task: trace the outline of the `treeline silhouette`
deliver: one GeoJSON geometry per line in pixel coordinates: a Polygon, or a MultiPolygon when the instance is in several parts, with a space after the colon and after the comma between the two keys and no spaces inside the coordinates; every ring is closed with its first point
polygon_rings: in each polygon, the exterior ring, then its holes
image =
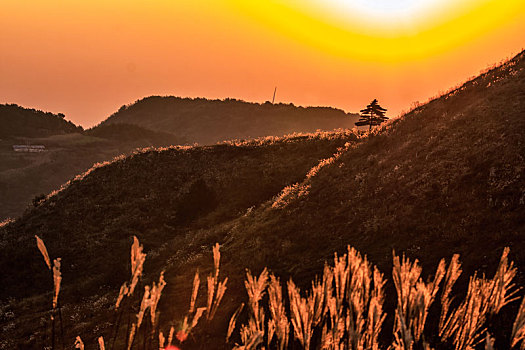
{"type": "Polygon", "coordinates": [[[267,102],[262,104],[256,103],[251,103],[235,99],[213,100],[201,98],[185,98],[170,96],[151,96],[139,100],[132,104],[123,106],[100,125],[123,123],[138,125],[153,130],[168,132],[186,139],[191,143],[196,142],[200,144],[212,144],[220,141],[234,139],[244,139],[268,136],[281,136],[296,132],[314,132],[318,130],[326,131],[343,128],[351,129],[358,115],[347,113],[339,109],[327,107],[304,107],[280,103],[274,104],[267,102]]]}
{"type": "Polygon", "coordinates": [[[60,113],[55,114],[34,109],[24,108],[15,104],[0,104],[0,139],[12,138],[15,137],[30,138],[45,137],[53,135],[80,132],[84,131],[82,127],[64,119],[65,115],[60,113]]]}

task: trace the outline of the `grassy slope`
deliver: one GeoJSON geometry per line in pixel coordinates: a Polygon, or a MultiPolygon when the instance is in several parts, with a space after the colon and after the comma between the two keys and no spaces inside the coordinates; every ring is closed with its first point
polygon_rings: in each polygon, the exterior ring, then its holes
{"type": "Polygon", "coordinates": [[[333,108],[315,107],[299,107],[289,104],[260,104],[228,99],[223,101],[219,100],[195,99],[186,98],[153,96],[142,99],[131,105],[125,106],[101,124],[124,123],[139,125],[149,129],[168,132],[186,138],[190,143],[211,144],[224,140],[233,139],[242,139],[266,136],[280,136],[295,132],[314,132],[318,129],[326,131],[341,128],[353,128],[358,116],[333,108]]]}
{"type": "MultiPolygon", "coordinates": [[[[150,255],[146,267],[148,271],[159,271],[167,261],[174,267],[197,256],[210,245],[222,238],[207,233],[210,227],[230,227],[231,220],[243,215],[248,208],[257,206],[272,198],[285,186],[301,180],[309,169],[322,159],[328,157],[347,142],[357,138],[352,134],[330,134],[324,135],[296,137],[237,145],[228,144],[184,149],[172,148],[160,152],[150,151],[119,160],[110,165],[94,169],[80,181],[74,181],[65,189],[2,230],[2,249],[4,253],[0,261],[2,290],[2,300],[9,296],[30,297],[14,304],[17,316],[27,314],[28,319],[21,318],[22,323],[37,317],[48,308],[47,295],[39,297],[38,293],[49,290],[49,276],[34,245],[34,234],[40,235],[46,242],[51,255],[62,257],[64,283],[63,304],[76,305],[73,310],[64,310],[67,318],[73,313],[78,314],[78,308],[87,297],[114,290],[128,275],[125,262],[129,259],[129,237],[135,234],[141,239],[150,255]]],[[[18,327],[17,339],[35,331],[34,327],[18,327]]]]}

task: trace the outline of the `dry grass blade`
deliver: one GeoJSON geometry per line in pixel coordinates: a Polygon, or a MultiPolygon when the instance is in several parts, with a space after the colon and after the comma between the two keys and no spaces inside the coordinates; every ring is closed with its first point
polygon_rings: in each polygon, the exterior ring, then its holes
{"type": "Polygon", "coordinates": [[[185,316],[181,330],[177,333],[176,337],[181,343],[185,341],[189,335],[193,328],[195,328],[206,309],[205,307],[200,307],[202,308],[197,308],[195,312],[192,317],[192,321],[190,325],[188,319],[189,316],[185,316]]]}
{"type": "Polygon", "coordinates": [[[172,325],[172,327],[170,327],[170,330],[168,335],[167,346],[172,345],[173,338],[175,329],[172,325]]]}
{"type": "Polygon", "coordinates": [[[447,317],[450,306],[452,300],[450,296],[453,287],[455,283],[461,274],[462,273],[461,264],[459,261],[459,254],[454,254],[448,267],[444,282],[444,285],[441,297],[441,311],[439,325],[439,335],[441,336],[443,333],[444,324],[447,317]]]}
{"type": "Polygon", "coordinates": [[[335,283],[335,288],[337,307],[339,309],[341,309],[344,299],[348,282],[349,269],[347,262],[347,257],[345,254],[343,257],[339,258],[335,252],[334,257],[334,263],[333,276],[335,283]]]}
{"type": "MultiPolygon", "coordinates": [[[[333,320],[333,324],[338,325],[342,316],[344,320],[344,329],[347,336],[346,347],[349,349],[376,349],[379,347],[378,338],[385,316],[383,310],[384,294],[383,290],[384,284],[383,275],[374,267],[368,262],[367,258],[362,256],[359,252],[348,245],[347,253],[344,258],[346,258],[346,266],[339,264],[334,266],[335,275],[342,274],[336,270],[347,269],[347,281],[345,306],[346,310],[346,316],[344,310],[340,310],[337,317],[332,316],[333,320]]],[[[336,347],[338,346],[338,342],[344,334],[340,330],[336,330],[333,334],[332,338],[336,347]]]]}
{"type": "Polygon", "coordinates": [[[215,273],[215,278],[218,278],[219,271],[220,257],[221,256],[220,251],[220,246],[217,242],[213,248],[214,269],[215,273]]]}
{"type": "Polygon", "coordinates": [[[280,350],[285,349],[288,344],[289,326],[289,321],[286,315],[284,302],[282,294],[282,287],[278,278],[272,274],[270,277],[270,281],[268,285],[269,305],[271,320],[271,325],[272,333],[270,337],[270,322],[269,324],[268,345],[269,349],[274,333],[277,337],[278,347],[280,350]]]}
{"type": "Polygon", "coordinates": [[[264,332],[255,331],[257,332],[252,332],[254,326],[245,326],[243,325],[241,329],[241,340],[243,345],[236,344],[233,349],[236,350],[255,350],[263,342],[264,338],[264,332]]]}
{"type": "Polygon", "coordinates": [[[513,325],[511,337],[511,346],[514,347],[518,345],[518,343],[522,342],[520,348],[521,350],[525,349],[525,297],[524,297],[519,308],[518,313],[514,322],[513,325]]]}
{"type": "Polygon", "coordinates": [[[207,318],[209,321],[210,317],[210,314],[212,307],[214,299],[216,286],[216,280],[213,275],[212,277],[211,275],[207,277],[207,308],[206,306],[207,312],[207,318]]]}
{"type": "Polygon", "coordinates": [[[264,335],[268,333],[265,327],[265,315],[264,310],[260,303],[264,295],[267,284],[268,276],[268,272],[266,268],[261,273],[258,278],[253,276],[249,270],[246,270],[246,275],[245,286],[248,296],[248,303],[250,310],[250,316],[248,320],[248,324],[242,325],[240,330],[241,340],[241,344],[236,344],[235,349],[254,349],[264,341],[264,335]]]}
{"type": "Polygon", "coordinates": [[[75,341],[74,345],[76,349],[84,350],[84,344],[80,336],[77,336],[75,340],[75,341]]]}
{"type": "Polygon", "coordinates": [[[226,338],[226,342],[228,342],[234,330],[235,330],[238,317],[242,311],[244,307],[244,305],[246,304],[242,303],[241,304],[236,310],[232,316],[229,322],[229,324],[226,338]]]}
{"type": "Polygon", "coordinates": [[[161,330],[159,333],[159,347],[160,349],[164,349],[165,345],[165,341],[166,341],[164,334],[161,330]]]}
{"type": "Polygon", "coordinates": [[[290,303],[291,320],[294,330],[294,334],[296,338],[306,350],[310,350],[310,344],[313,331],[312,325],[314,320],[313,300],[312,297],[306,298],[301,297],[299,288],[297,288],[291,279],[287,283],[290,303]]]}
{"type": "Polygon", "coordinates": [[[206,310],[207,316],[208,321],[213,319],[215,314],[227,288],[226,286],[228,278],[221,282],[219,282],[220,251],[220,246],[217,242],[213,248],[214,268],[214,273],[208,276],[207,279],[208,292],[207,299],[207,306],[206,310]]]}
{"type": "Polygon", "coordinates": [[[193,283],[191,299],[190,300],[190,305],[189,312],[190,314],[194,312],[195,310],[195,305],[198,294],[199,287],[200,283],[199,271],[197,270],[195,274],[193,283]]]}
{"type": "Polygon", "coordinates": [[[101,335],[98,339],[99,349],[101,350],[105,350],[105,344],[104,339],[101,335]]]}
{"type": "Polygon", "coordinates": [[[157,317],[157,313],[156,311],[158,303],[162,294],[162,291],[166,284],[164,280],[164,271],[162,271],[159,277],[158,283],[153,282],[151,287],[147,285],[144,288],[144,294],[141,303],[140,308],[136,316],[137,318],[136,322],[132,326],[131,332],[129,334],[128,346],[131,347],[136,333],[140,328],[142,324],[145,314],[149,307],[152,329],[152,334],[154,334],[156,327],[157,317]]]}
{"type": "Polygon", "coordinates": [[[115,307],[117,310],[120,306],[126,294],[127,295],[129,291],[129,288],[127,282],[124,282],[120,289],[118,297],[116,302],[115,307]]]}
{"type": "MultiPolygon", "coordinates": [[[[114,333],[111,345],[111,349],[113,350],[115,346],[115,341],[116,341],[120,326],[120,321],[124,310],[120,307],[125,297],[130,297],[133,293],[142,274],[143,266],[146,256],[143,252],[143,248],[136,236],[133,237],[133,242],[130,253],[131,267],[131,277],[129,282],[124,282],[121,287],[115,305],[115,310],[120,310],[118,313],[114,328],[114,333]]],[[[128,312],[130,307],[128,303],[128,312]]]]}
{"type": "Polygon", "coordinates": [[[199,320],[202,316],[203,314],[206,310],[206,308],[202,307],[201,308],[197,308],[197,309],[193,318],[190,330],[194,328],[197,324],[199,320]]]}
{"type": "Polygon", "coordinates": [[[46,247],[42,239],[40,239],[36,234],[35,237],[37,242],[37,246],[41,253],[49,269],[51,270],[51,263],[49,255],[46,247]]]}
{"type": "Polygon", "coordinates": [[[61,260],[62,259],[58,258],[54,260],[53,272],[54,286],[53,308],[54,309],[56,309],[58,305],[58,298],[60,290],[62,277],[61,278],[61,273],[60,269],[61,265],[61,260]]]}
{"type": "Polygon", "coordinates": [[[137,314],[137,320],[136,324],[137,326],[137,330],[139,329],[143,321],[144,316],[146,311],[150,305],[150,291],[151,287],[147,285],[144,288],[144,294],[141,303],[139,311],[137,314]]]}
{"type": "Polygon", "coordinates": [[[139,241],[135,235],[133,238],[134,241],[132,245],[131,252],[131,282],[128,291],[127,296],[131,296],[133,294],[139,279],[142,274],[144,261],[145,261],[146,255],[143,251],[143,246],[139,242],[139,241]]]}
{"type": "Polygon", "coordinates": [[[411,349],[413,345],[414,340],[409,321],[409,313],[411,306],[411,300],[414,300],[415,286],[420,277],[421,271],[417,260],[412,263],[403,255],[402,262],[393,252],[393,271],[392,275],[397,294],[398,303],[395,313],[395,322],[394,326],[395,340],[395,349],[411,349]]]}
{"type": "Polygon", "coordinates": [[[496,273],[489,286],[491,288],[488,299],[489,307],[488,312],[491,314],[497,314],[504,306],[513,301],[517,300],[516,295],[519,289],[517,289],[513,281],[517,273],[517,269],[514,266],[513,262],[509,262],[508,257],[510,250],[507,246],[503,252],[496,273]]]}
{"type": "Polygon", "coordinates": [[[454,312],[445,320],[442,332],[443,340],[452,339],[456,350],[470,349],[482,342],[485,337],[486,330],[485,325],[487,318],[499,312],[503,306],[514,300],[517,292],[514,285],[513,280],[517,272],[512,262],[509,263],[508,259],[509,249],[505,248],[501,258],[499,266],[493,279],[478,278],[475,274],[470,280],[466,298],[454,312]]]}
{"type": "Polygon", "coordinates": [[[486,337],[485,346],[485,350],[495,350],[494,345],[496,340],[487,333],[486,337]]]}
{"type": "Polygon", "coordinates": [[[153,326],[153,330],[155,328],[157,320],[157,309],[158,303],[162,294],[162,292],[166,284],[164,277],[164,270],[160,274],[158,283],[156,284],[153,282],[150,293],[149,307],[150,309],[151,322],[153,326]]]}
{"type": "Polygon", "coordinates": [[[371,298],[369,302],[367,325],[368,328],[365,335],[365,346],[370,349],[375,350],[379,349],[379,343],[378,338],[382,328],[383,323],[386,317],[386,315],[383,310],[384,296],[384,286],[386,282],[383,276],[376,267],[374,267],[373,278],[374,287],[371,298]]]}
{"type": "Polygon", "coordinates": [[[115,308],[118,310],[124,298],[132,295],[140,278],[142,274],[144,261],[145,261],[146,255],[143,251],[143,247],[135,235],[133,238],[133,243],[131,249],[131,274],[130,283],[124,282],[121,287],[116,301],[115,308]]]}
{"type": "Polygon", "coordinates": [[[348,273],[349,277],[346,295],[346,300],[348,304],[348,308],[346,312],[346,319],[345,323],[348,334],[348,339],[347,344],[348,348],[359,349],[365,346],[365,329],[366,316],[365,312],[369,305],[371,280],[372,276],[371,270],[367,260],[363,258],[354,248],[348,247],[347,259],[348,273]]]}
{"type": "Polygon", "coordinates": [[[198,322],[206,310],[205,306],[201,308],[197,308],[195,312],[192,316],[192,321],[190,325],[189,320],[190,315],[188,315],[184,318],[183,323],[181,329],[177,332],[176,337],[179,341],[179,342],[183,343],[188,337],[193,328],[197,326],[198,322]]]}
{"type": "Polygon", "coordinates": [[[250,271],[246,271],[245,287],[248,293],[250,310],[256,326],[257,331],[264,331],[264,322],[265,316],[263,308],[259,305],[264,295],[267,284],[268,276],[268,272],[266,268],[261,272],[258,278],[251,275],[250,271]]]}
{"type": "Polygon", "coordinates": [[[439,286],[446,273],[446,267],[444,259],[440,261],[433,280],[426,283],[420,278],[422,270],[416,259],[412,264],[404,255],[401,261],[394,253],[393,278],[398,297],[398,305],[396,309],[395,326],[395,343],[393,347],[403,349],[411,349],[416,342],[423,346],[425,342],[422,338],[428,313],[431,306],[439,289],[439,286]]]}
{"type": "Polygon", "coordinates": [[[229,278],[225,278],[224,281],[220,282],[218,285],[214,302],[210,313],[209,314],[209,320],[213,319],[220,304],[227,288],[226,286],[228,279],[229,278]]]}
{"type": "Polygon", "coordinates": [[[129,333],[127,342],[128,346],[127,345],[127,350],[131,350],[131,349],[133,345],[134,338],[137,330],[136,324],[134,322],[131,327],[130,333],[129,333]]]}
{"type": "Polygon", "coordinates": [[[423,333],[423,332],[430,307],[434,301],[440,285],[441,281],[445,275],[446,267],[444,259],[442,259],[439,264],[432,282],[425,283],[421,281],[418,282],[416,287],[419,293],[420,297],[416,305],[412,306],[417,310],[413,328],[415,340],[419,341],[423,333]]]}
{"type": "MultiPolygon", "coordinates": [[[[52,269],[53,277],[53,296],[52,303],[51,324],[51,348],[54,349],[55,339],[55,317],[57,313],[58,303],[58,299],[60,291],[62,278],[60,269],[61,267],[61,259],[59,258],[53,260],[53,265],[51,268],[51,260],[48,253],[47,249],[43,241],[39,237],[35,235],[37,246],[43,256],[48,269],[52,269]]],[[[58,309],[58,313],[60,322],[62,341],[62,348],[64,345],[62,315],[60,309],[58,309]]]]}

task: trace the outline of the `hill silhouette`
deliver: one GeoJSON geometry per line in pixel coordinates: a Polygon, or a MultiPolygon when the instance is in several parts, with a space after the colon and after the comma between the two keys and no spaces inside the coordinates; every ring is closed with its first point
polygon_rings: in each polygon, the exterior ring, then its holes
{"type": "Polygon", "coordinates": [[[100,125],[122,123],[138,125],[153,130],[168,132],[187,139],[189,143],[210,144],[225,140],[255,138],[266,136],[281,136],[296,132],[314,132],[319,129],[326,131],[343,128],[352,129],[359,115],[347,113],[338,109],[326,107],[302,107],[291,104],[274,104],[267,102],[263,104],[253,103],[233,99],[219,100],[210,100],[202,98],[184,98],[169,96],[152,96],[136,101],[133,105],[123,106],[100,125]]]}
{"type": "Polygon", "coordinates": [[[17,138],[18,137],[29,138],[44,137],[62,134],[81,132],[82,128],[69,121],[65,120],[63,114],[55,114],[38,110],[25,108],[19,106],[15,104],[0,104],[0,135],[0,140],[17,138]]]}
{"type": "MultiPolygon", "coordinates": [[[[333,258],[333,252],[343,252],[349,243],[362,252],[388,276],[393,250],[418,259],[423,265],[425,278],[434,269],[439,259],[460,252],[465,272],[458,285],[464,289],[474,269],[493,274],[503,247],[510,246],[512,257],[522,274],[517,277],[523,286],[525,266],[525,161],[525,52],[513,59],[416,109],[361,138],[351,133],[332,133],[202,147],[177,148],[139,153],[93,170],[73,182],[16,221],[0,229],[4,254],[0,260],[2,295],[6,309],[27,316],[18,321],[14,340],[41,333],[45,329],[26,326],[49,310],[49,295],[38,294],[52,287],[34,244],[34,234],[38,233],[47,243],[51,254],[63,258],[64,303],[72,305],[63,314],[78,319],[73,328],[65,330],[69,337],[81,332],[90,340],[97,335],[89,332],[96,324],[98,333],[109,333],[110,308],[127,273],[126,264],[131,235],[139,237],[149,255],[145,268],[147,281],[151,281],[163,268],[168,283],[160,305],[164,315],[160,323],[179,318],[186,311],[195,266],[207,269],[210,249],[216,241],[222,244],[224,266],[221,271],[230,278],[223,312],[217,316],[213,331],[199,340],[212,345],[223,339],[228,318],[246,293],[243,286],[244,267],[258,274],[265,265],[285,280],[291,275],[300,287],[308,287],[314,276],[322,272],[324,262],[333,258]],[[16,294],[18,300],[5,301],[16,294]]],[[[496,325],[496,331],[504,332],[508,328],[496,325]]]]}

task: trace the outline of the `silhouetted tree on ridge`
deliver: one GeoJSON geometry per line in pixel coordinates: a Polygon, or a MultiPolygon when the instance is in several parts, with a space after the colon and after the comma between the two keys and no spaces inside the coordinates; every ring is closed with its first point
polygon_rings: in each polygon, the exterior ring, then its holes
{"type": "Polygon", "coordinates": [[[357,126],[362,126],[369,125],[369,132],[373,126],[377,126],[389,119],[389,118],[385,116],[386,109],[380,106],[377,100],[378,99],[374,99],[366,108],[360,111],[361,115],[359,121],[354,124],[357,126]]]}

